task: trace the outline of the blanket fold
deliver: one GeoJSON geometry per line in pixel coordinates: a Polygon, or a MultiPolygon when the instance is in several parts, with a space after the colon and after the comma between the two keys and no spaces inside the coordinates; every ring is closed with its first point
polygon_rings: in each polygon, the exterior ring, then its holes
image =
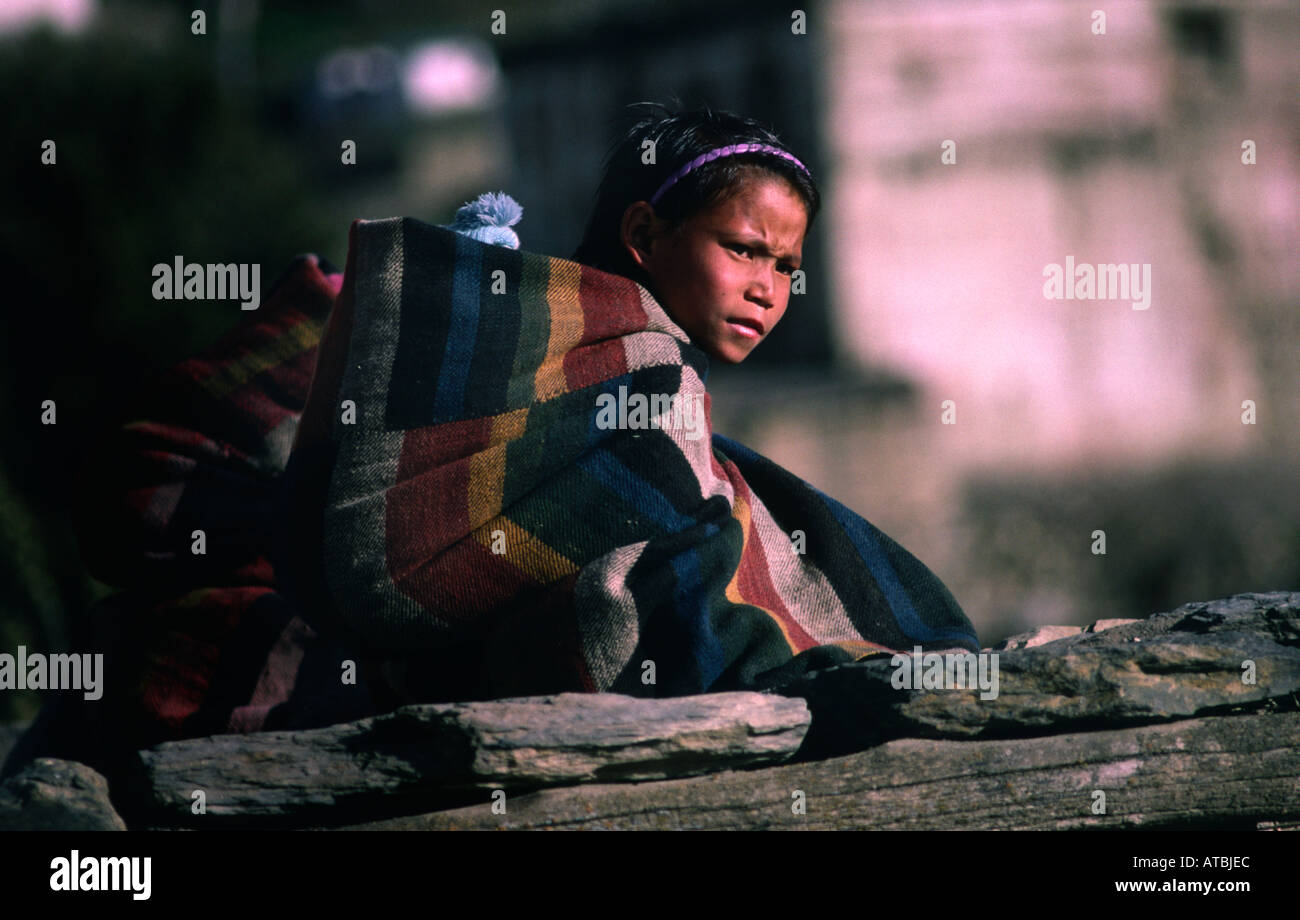
{"type": "Polygon", "coordinates": [[[975,632],[951,594],[923,564],[864,519],[754,452],[711,433],[706,357],[640,285],[569,261],[485,244],[409,218],[354,222],[343,286],[324,333],[313,383],[285,477],[276,570],[306,618],[376,655],[405,660],[409,695],[457,690],[445,663],[456,660],[475,685],[458,687],[462,698],[584,690],[659,696],[776,686],[806,670],[894,649],[980,648],[975,632]]]}

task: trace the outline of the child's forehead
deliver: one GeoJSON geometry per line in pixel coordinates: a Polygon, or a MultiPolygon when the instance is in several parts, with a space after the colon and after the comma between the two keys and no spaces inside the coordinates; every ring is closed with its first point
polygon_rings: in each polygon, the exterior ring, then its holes
{"type": "Polygon", "coordinates": [[[807,209],[802,199],[787,181],[777,176],[764,175],[738,184],[731,192],[697,215],[701,224],[717,227],[748,227],[761,228],[779,235],[802,237],[807,225],[807,209]]]}
{"type": "Polygon", "coordinates": [[[792,182],[783,175],[753,164],[741,164],[738,177],[728,188],[724,198],[750,198],[764,194],[768,189],[778,189],[795,198],[800,198],[799,194],[792,182]]]}

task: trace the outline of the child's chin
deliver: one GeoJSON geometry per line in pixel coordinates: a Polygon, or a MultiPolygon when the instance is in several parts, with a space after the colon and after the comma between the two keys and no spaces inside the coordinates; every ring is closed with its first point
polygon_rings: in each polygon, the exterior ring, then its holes
{"type": "Polygon", "coordinates": [[[709,351],[710,356],[725,364],[736,365],[742,362],[748,357],[748,353],[739,354],[729,351],[720,351],[715,349],[709,351]]]}
{"type": "Polygon", "coordinates": [[[756,344],[748,348],[739,348],[731,344],[725,347],[720,348],[715,345],[707,350],[708,354],[713,358],[725,364],[735,365],[744,361],[752,352],[756,344]]]}

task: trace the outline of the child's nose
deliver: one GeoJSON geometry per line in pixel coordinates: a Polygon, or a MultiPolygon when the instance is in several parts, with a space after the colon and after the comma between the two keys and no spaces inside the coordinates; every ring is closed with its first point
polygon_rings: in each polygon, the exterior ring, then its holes
{"type": "Polygon", "coordinates": [[[776,280],[776,273],[774,268],[770,270],[758,268],[750,282],[748,290],[749,298],[759,303],[766,308],[772,308],[775,304],[776,280]]]}

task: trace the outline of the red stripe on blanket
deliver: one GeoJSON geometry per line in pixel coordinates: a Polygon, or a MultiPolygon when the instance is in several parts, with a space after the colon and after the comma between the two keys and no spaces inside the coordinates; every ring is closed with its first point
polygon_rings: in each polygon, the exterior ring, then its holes
{"type": "Polygon", "coordinates": [[[490,446],[493,417],[481,417],[472,419],[449,422],[426,428],[408,430],[405,434],[396,481],[400,482],[428,468],[433,468],[470,457],[490,446]]]}
{"type": "Polygon", "coordinates": [[[567,389],[571,392],[627,374],[626,352],[621,336],[645,329],[648,323],[636,286],[626,279],[601,274],[594,278],[592,269],[583,268],[580,275],[579,298],[584,324],[580,345],[566,353],[563,363],[567,389]]]}
{"type": "MultiPolygon", "coordinates": [[[[771,578],[771,569],[753,519],[753,509],[756,500],[752,492],[737,472],[737,476],[730,477],[738,499],[743,499],[751,510],[748,525],[749,532],[745,535],[745,548],[737,570],[737,587],[745,601],[765,609],[780,622],[796,653],[820,644],[805,631],[784,603],[771,578]]],[[[733,464],[728,463],[728,468],[735,469],[733,464]]]]}
{"type": "Polygon", "coordinates": [[[480,627],[488,626],[482,616],[517,596],[532,581],[517,569],[476,541],[469,539],[457,543],[395,581],[402,592],[448,623],[474,623],[480,627]]]}
{"type": "MultiPolygon", "coordinates": [[[[743,478],[734,464],[728,462],[725,467],[715,451],[710,450],[709,455],[711,471],[715,477],[729,481],[734,490],[738,482],[743,482],[743,478]]],[[[706,416],[709,423],[709,431],[712,432],[711,411],[711,400],[706,392],[705,398],[706,416]]]]}
{"type": "Polygon", "coordinates": [[[466,535],[470,529],[468,494],[472,471],[472,454],[484,448],[489,442],[492,424],[490,417],[454,423],[430,429],[415,429],[405,434],[399,456],[396,482],[386,493],[385,537],[387,568],[395,583],[406,584],[411,575],[429,560],[466,535]],[[448,454],[463,455],[448,462],[448,454]]]}
{"type": "Polygon", "coordinates": [[[563,364],[567,391],[572,392],[622,376],[628,372],[625,350],[622,339],[611,339],[593,345],[575,348],[565,355],[563,364]]]}
{"type": "Polygon", "coordinates": [[[584,266],[581,271],[578,295],[584,318],[582,344],[598,342],[646,329],[649,318],[642,306],[639,292],[636,285],[626,278],[600,273],[584,266]]]}

